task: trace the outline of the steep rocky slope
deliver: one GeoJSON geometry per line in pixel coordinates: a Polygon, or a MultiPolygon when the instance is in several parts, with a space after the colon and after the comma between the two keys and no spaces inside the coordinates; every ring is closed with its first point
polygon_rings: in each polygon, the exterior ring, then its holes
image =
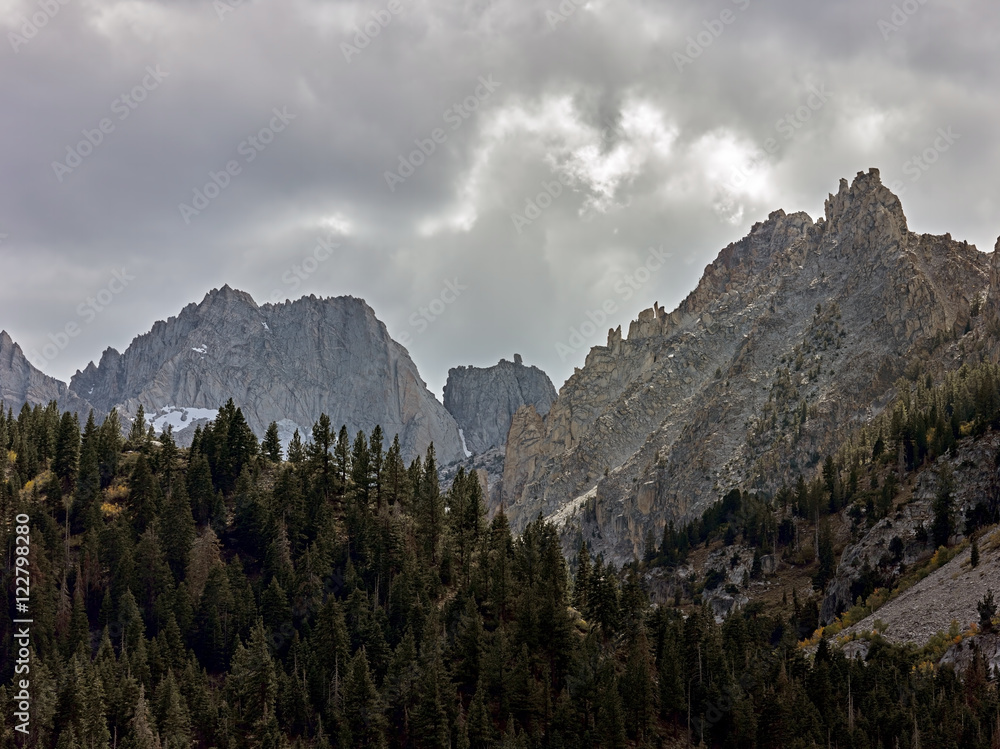
{"type": "Polygon", "coordinates": [[[513,414],[522,406],[531,405],[542,415],[546,414],[556,397],[555,389],[545,372],[535,366],[525,367],[519,354],[514,354],[514,363],[503,359],[496,365],[485,368],[462,366],[450,369],[444,391],[444,406],[458,422],[468,450],[476,454],[505,445],[513,414]]]}
{"type": "Polygon", "coordinates": [[[155,323],[151,331],[134,339],[124,354],[108,348],[97,365],[92,363],[72,378],[71,389],[105,410],[117,405],[126,416],[133,417],[141,403],[147,413],[165,420],[177,414],[178,426],[186,414],[205,415],[232,397],[257,435],[261,437],[271,421],[279,422],[286,436],[297,427],[305,438],[321,413],[327,412],[336,428],[345,423],[352,434],[380,424],[388,439],[397,433],[408,460],[423,452],[432,441],[441,463],[464,457],[455,421],[427,389],[407,351],[393,339],[365,301],[351,297],[326,298],[306,297],[291,303],[257,305],[248,294],[226,287],[209,293],[200,304],[190,304],[176,317],[155,323]]]}
{"type": "Polygon", "coordinates": [[[57,401],[62,410],[74,411],[85,418],[91,407],[89,403],[69,390],[66,384],[44,374],[28,361],[19,345],[13,341],[6,331],[0,331],[0,401],[16,411],[23,403],[44,405],[53,400],[57,401]]]}
{"type": "Polygon", "coordinates": [[[882,578],[895,579],[916,562],[929,558],[936,549],[928,535],[934,519],[933,505],[944,465],[952,470],[954,489],[954,505],[957,521],[953,542],[964,539],[965,520],[976,504],[987,498],[1000,496],[1000,473],[996,461],[1000,445],[1000,433],[991,432],[981,438],[963,440],[952,455],[939,457],[934,465],[925,467],[914,478],[911,486],[908,482],[902,486],[893,513],[878,522],[853,544],[849,544],[840,558],[835,578],[827,585],[821,611],[821,621],[828,624],[839,613],[854,604],[862,576],[866,570],[882,578]]]}
{"type": "Polygon", "coordinates": [[[656,304],[632,322],[626,339],[620,329],[609,331],[607,346],[596,347],[562,389],[546,417],[527,405],[514,415],[506,449],[502,499],[517,530],[540,512],[564,522],[564,538],[570,547],[583,535],[595,550],[620,563],[640,555],[647,529],[659,535],[666,523],[694,517],[732,487],[767,490],[813,467],[853,427],[882,408],[894,382],[911,361],[926,361],[969,324],[972,303],[988,286],[989,257],[962,241],[910,232],[898,198],[882,185],[877,169],[846,182],[826,201],[825,216],[814,222],[806,213],[774,212],[743,239],[725,248],[706,270],[697,288],[670,314],[656,304]]]}
{"type": "Polygon", "coordinates": [[[842,631],[841,636],[846,637],[859,632],[872,632],[878,619],[885,625],[882,634],[891,641],[912,643],[922,645],[938,632],[948,632],[952,622],[956,621],[963,632],[980,619],[976,605],[990,589],[1000,594],[1000,530],[982,538],[979,565],[972,567],[970,561],[970,551],[966,549],[949,562],[855,625],[842,631]]]}

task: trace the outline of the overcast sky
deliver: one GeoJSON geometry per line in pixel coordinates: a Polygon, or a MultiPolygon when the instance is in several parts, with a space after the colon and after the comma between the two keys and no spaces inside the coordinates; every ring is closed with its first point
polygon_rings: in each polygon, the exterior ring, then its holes
{"type": "Polygon", "coordinates": [[[684,4],[647,0],[369,0],[362,2],[295,0],[0,0],[0,323],[45,372],[65,380],[109,345],[123,350],[135,336],[226,282],[262,302],[310,294],[363,296],[407,349],[438,396],[451,365],[490,365],[516,353],[547,371],[558,388],[613,325],[623,326],[656,300],[670,310],[688,293],[719,250],[777,208],[818,216],[839,179],[874,166],[901,196],[912,231],[951,234],[990,252],[1000,229],[1000,152],[997,147],[1000,5],[992,0],[852,0],[833,3],[796,0],[722,0],[684,4]],[[658,270],[635,272],[660,248],[668,258],[658,270]],[[607,323],[588,326],[588,311],[614,308],[607,323]],[[66,345],[51,360],[38,358],[52,338],[66,345]]]}

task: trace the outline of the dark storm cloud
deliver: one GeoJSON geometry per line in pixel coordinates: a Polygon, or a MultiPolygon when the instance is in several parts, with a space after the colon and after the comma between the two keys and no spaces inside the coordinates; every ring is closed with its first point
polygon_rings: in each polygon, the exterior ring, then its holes
{"type": "Polygon", "coordinates": [[[623,325],[655,300],[671,308],[690,290],[718,250],[777,207],[817,214],[840,177],[877,165],[886,184],[897,184],[913,230],[951,233],[989,251],[998,232],[996,50],[1000,10],[989,2],[848,2],[833,4],[747,0],[692,4],[471,0],[467,2],[151,2],[0,0],[0,175],[0,323],[28,350],[38,350],[70,322],[81,329],[44,370],[65,379],[110,344],[122,349],[137,334],[224,283],[247,290],[260,302],[311,293],[363,296],[409,349],[432,388],[439,391],[450,365],[492,363],[517,351],[561,382],[611,327],[623,325]],[[320,240],[335,244],[328,259],[303,266],[320,240]],[[636,275],[656,249],[666,265],[636,275]],[[46,21],[34,34],[23,24],[40,13],[46,21]],[[116,273],[132,279],[109,291],[116,273]],[[954,134],[942,151],[940,130],[954,134]]]}

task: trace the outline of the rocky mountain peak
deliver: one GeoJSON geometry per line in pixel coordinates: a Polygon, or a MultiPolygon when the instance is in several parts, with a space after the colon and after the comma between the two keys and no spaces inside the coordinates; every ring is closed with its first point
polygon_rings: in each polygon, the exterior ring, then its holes
{"type": "Polygon", "coordinates": [[[405,349],[389,336],[386,327],[363,300],[352,297],[305,297],[293,302],[259,306],[248,293],[225,286],[208,293],[200,303],[187,305],[178,316],[156,322],[148,332],[136,337],[124,353],[106,349],[98,365],[92,364],[72,378],[71,388],[107,410],[114,406],[131,418],[141,404],[158,429],[172,420],[189,427],[188,413],[204,418],[232,397],[257,435],[261,437],[271,421],[277,422],[286,441],[297,428],[305,438],[321,413],[327,413],[336,427],[344,423],[352,433],[381,425],[389,440],[396,433],[409,460],[434,443],[441,464],[464,457],[456,422],[429,391],[405,349]]]}
{"type": "Polygon", "coordinates": [[[815,222],[806,214],[774,211],[741,239],[724,248],[707,267],[695,290],[670,313],[656,303],[630,324],[628,337],[612,329],[606,346],[596,346],[562,388],[546,417],[523,410],[515,416],[506,448],[502,498],[514,529],[541,513],[565,523],[565,539],[581,532],[593,548],[621,562],[641,553],[647,530],[659,537],[666,523],[693,517],[735,485],[751,491],[771,491],[777,465],[805,471],[855,423],[878,409],[910,362],[922,361],[969,327],[973,305],[993,276],[1000,281],[1000,259],[989,259],[966,242],[909,232],[899,199],[881,183],[877,168],[846,182],[826,202],[825,217],[815,222]]]}
{"type": "Polygon", "coordinates": [[[830,194],[825,203],[825,227],[827,234],[837,238],[847,230],[853,234],[864,231],[877,232],[881,234],[890,233],[900,238],[908,233],[907,222],[899,198],[881,182],[879,169],[871,168],[868,173],[858,172],[853,182],[848,187],[848,181],[842,177],[837,195],[830,194]]]}
{"type": "Polygon", "coordinates": [[[43,373],[30,363],[19,344],[15,343],[6,330],[1,330],[0,335],[0,402],[16,410],[21,404],[44,405],[55,399],[63,410],[73,411],[85,417],[91,407],[89,403],[69,391],[66,384],[43,373]]]}
{"type": "Polygon", "coordinates": [[[513,416],[518,409],[527,405],[533,406],[540,414],[546,414],[556,397],[555,388],[546,374],[535,366],[525,367],[521,355],[515,353],[513,362],[502,359],[494,366],[483,368],[462,366],[450,369],[444,392],[444,406],[458,422],[467,451],[478,454],[505,445],[513,416]]]}
{"type": "Polygon", "coordinates": [[[227,308],[235,306],[241,306],[251,308],[256,308],[257,304],[249,293],[231,288],[228,283],[219,289],[213,289],[207,293],[198,307],[204,309],[217,308],[220,306],[227,308]]]}

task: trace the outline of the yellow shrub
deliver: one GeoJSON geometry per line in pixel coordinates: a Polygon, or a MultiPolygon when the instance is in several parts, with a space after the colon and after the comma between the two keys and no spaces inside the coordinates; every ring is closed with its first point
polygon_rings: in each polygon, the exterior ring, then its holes
{"type": "Polygon", "coordinates": [[[123,485],[117,484],[110,487],[104,491],[104,497],[106,502],[111,503],[115,503],[128,497],[129,492],[128,488],[123,485]]]}

